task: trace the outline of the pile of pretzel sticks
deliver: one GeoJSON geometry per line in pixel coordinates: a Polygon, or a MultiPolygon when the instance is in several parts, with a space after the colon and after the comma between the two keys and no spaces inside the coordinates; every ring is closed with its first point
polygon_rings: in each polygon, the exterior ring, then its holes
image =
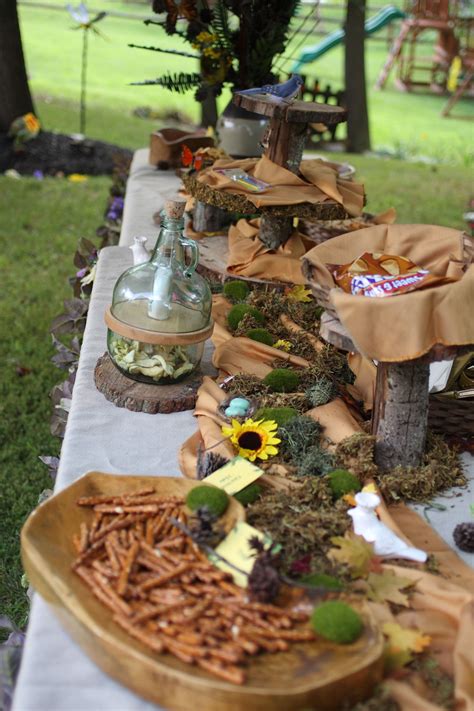
{"type": "Polygon", "coordinates": [[[79,506],[91,508],[94,514],[90,524],[82,523],[74,542],[78,555],[72,567],[98,599],[112,611],[114,621],[133,637],[157,653],[168,652],[186,663],[196,665],[222,679],[235,684],[243,684],[245,680],[244,666],[248,657],[263,652],[287,651],[291,642],[312,641],[314,633],[302,624],[309,619],[306,613],[276,606],[248,601],[245,590],[235,585],[229,574],[214,567],[192,539],[173,524],[175,520],[187,527],[187,517],[183,499],[175,496],[157,496],[153,489],[144,489],[131,495],[83,497],[76,502],[79,506]]]}

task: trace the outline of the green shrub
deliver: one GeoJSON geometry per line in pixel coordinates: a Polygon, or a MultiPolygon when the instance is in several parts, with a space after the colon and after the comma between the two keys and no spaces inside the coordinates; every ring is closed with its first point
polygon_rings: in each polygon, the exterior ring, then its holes
{"type": "Polygon", "coordinates": [[[263,325],[265,321],[265,317],[259,310],[252,306],[240,303],[233,306],[229,312],[227,318],[227,322],[231,331],[235,331],[245,315],[249,314],[259,323],[263,325]]]}
{"type": "Polygon", "coordinates": [[[275,421],[279,427],[287,423],[287,422],[298,415],[297,411],[291,407],[277,407],[273,408],[269,407],[270,408],[261,408],[256,412],[254,420],[266,420],[275,421]]]}
{"type": "Polygon", "coordinates": [[[249,286],[243,281],[233,280],[225,283],[223,287],[223,292],[226,297],[234,303],[239,302],[245,301],[248,296],[250,292],[249,286]]]}
{"type": "Polygon", "coordinates": [[[327,601],[316,607],[313,611],[311,619],[311,623],[313,628],[316,633],[326,639],[339,644],[349,644],[355,641],[361,635],[363,628],[363,623],[359,614],[351,607],[347,604],[341,601],[327,601]]]}
{"type": "Polygon", "coordinates": [[[276,368],[266,375],[262,382],[266,385],[274,392],[282,393],[295,392],[299,386],[300,380],[298,373],[292,370],[284,368],[276,368]]]}
{"type": "Polygon", "coordinates": [[[238,500],[243,506],[246,506],[253,503],[260,497],[262,490],[261,486],[256,482],[254,482],[249,485],[240,491],[234,494],[234,498],[238,500]]]}
{"type": "Polygon", "coordinates": [[[335,499],[341,498],[342,496],[351,492],[359,492],[361,488],[361,484],[357,476],[347,470],[341,469],[337,469],[328,473],[328,482],[335,499]]]}
{"type": "Polygon", "coordinates": [[[311,418],[304,415],[299,415],[286,422],[285,425],[279,429],[278,435],[281,440],[281,451],[295,463],[300,464],[304,459],[309,450],[318,445],[321,431],[321,427],[319,423],[311,418]]]}
{"type": "Polygon", "coordinates": [[[335,397],[336,389],[333,382],[328,378],[322,376],[315,381],[306,391],[306,397],[314,408],[323,405],[329,402],[335,397]]]}
{"type": "Polygon", "coordinates": [[[246,337],[269,346],[273,346],[273,338],[267,330],[263,328],[255,328],[249,330],[245,335],[246,337]]]}
{"type": "Polygon", "coordinates": [[[226,510],[229,504],[229,498],[226,492],[214,486],[208,485],[202,485],[194,488],[187,494],[186,501],[187,506],[193,511],[205,506],[216,516],[221,516],[226,510]]]}
{"type": "Polygon", "coordinates": [[[306,477],[307,476],[320,476],[328,473],[334,467],[334,458],[328,451],[323,449],[317,444],[308,448],[304,456],[300,460],[298,467],[298,475],[306,477]]]}

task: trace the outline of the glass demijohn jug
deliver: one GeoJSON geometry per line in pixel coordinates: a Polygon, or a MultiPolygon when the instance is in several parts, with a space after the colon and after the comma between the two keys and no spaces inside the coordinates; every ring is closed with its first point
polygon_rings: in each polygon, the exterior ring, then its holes
{"type": "Polygon", "coordinates": [[[169,384],[184,378],[196,369],[202,357],[205,340],[211,335],[213,327],[211,319],[211,292],[208,284],[195,270],[198,263],[198,248],[195,242],[184,237],[184,202],[177,200],[168,200],[165,205],[160,233],[153,253],[149,261],[129,269],[122,274],[115,285],[111,307],[106,312],[105,318],[108,328],[107,344],[109,354],[116,367],[127,376],[146,383],[169,384]],[[191,263],[186,265],[186,247],[191,251],[191,263]]]}

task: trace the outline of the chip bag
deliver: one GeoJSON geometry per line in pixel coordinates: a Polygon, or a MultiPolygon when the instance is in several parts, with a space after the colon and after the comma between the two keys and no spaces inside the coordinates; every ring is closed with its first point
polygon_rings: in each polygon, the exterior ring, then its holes
{"type": "Polygon", "coordinates": [[[415,264],[411,260],[400,256],[366,252],[349,264],[341,265],[325,265],[330,269],[337,284],[347,293],[372,297],[383,297],[396,295],[419,289],[450,282],[456,281],[449,277],[437,276],[415,264]]]}

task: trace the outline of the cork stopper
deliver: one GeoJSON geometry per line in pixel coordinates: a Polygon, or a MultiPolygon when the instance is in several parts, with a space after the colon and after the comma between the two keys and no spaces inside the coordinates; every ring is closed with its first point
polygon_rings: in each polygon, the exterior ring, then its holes
{"type": "Polygon", "coordinates": [[[167,216],[172,219],[178,219],[182,217],[184,213],[186,204],[185,200],[179,196],[176,196],[165,201],[164,210],[167,216]]]}

